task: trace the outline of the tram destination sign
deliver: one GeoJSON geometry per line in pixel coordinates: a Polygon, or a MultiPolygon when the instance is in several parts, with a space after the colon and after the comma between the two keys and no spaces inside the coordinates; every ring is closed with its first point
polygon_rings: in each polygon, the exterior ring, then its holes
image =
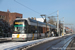
{"type": "Polygon", "coordinates": [[[15,24],[24,24],[24,22],[15,22],[15,24]]]}

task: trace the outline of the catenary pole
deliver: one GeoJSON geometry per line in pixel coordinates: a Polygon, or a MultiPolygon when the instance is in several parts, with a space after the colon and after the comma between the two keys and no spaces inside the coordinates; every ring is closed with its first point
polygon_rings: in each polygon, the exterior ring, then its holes
{"type": "Polygon", "coordinates": [[[59,11],[57,11],[57,35],[58,33],[60,37],[59,28],[59,18],[58,14],[59,16],[59,11]]]}
{"type": "Polygon", "coordinates": [[[65,33],[64,30],[64,16],[63,19],[63,35],[65,33]]]}

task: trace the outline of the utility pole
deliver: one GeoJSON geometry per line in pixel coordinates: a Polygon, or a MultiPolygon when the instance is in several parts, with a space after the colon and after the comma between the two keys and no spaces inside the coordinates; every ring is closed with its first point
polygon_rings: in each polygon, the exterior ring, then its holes
{"type": "Polygon", "coordinates": [[[64,32],[65,29],[64,22],[64,16],[63,18],[63,31],[62,35],[63,35],[65,34],[65,30],[64,32]]]}
{"type": "Polygon", "coordinates": [[[57,11],[57,35],[58,33],[60,37],[59,28],[59,18],[58,14],[59,16],[59,11],[57,11]]]}
{"type": "Polygon", "coordinates": [[[60,37],[59,26],[59,11],[57,11],[57,16],[51,16],[53,17],[57,17],[57,33],[60,37]]]}
{"type": "Polygon", "coordinates": [[[62,33],[60,33],[61,36],[64,35],[65,31],[64,32],[65,28],[64,23],[64,16],[63,19],[62,17],[63,21],[60,22],[63,22],[63,25],[62,28],[63,26],[62,33]]]}

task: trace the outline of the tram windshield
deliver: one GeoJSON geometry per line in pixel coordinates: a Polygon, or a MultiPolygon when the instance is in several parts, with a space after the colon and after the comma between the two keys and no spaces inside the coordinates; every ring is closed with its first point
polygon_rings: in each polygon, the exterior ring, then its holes
{"type": "Polygon", "coordinates": [[[14,32],[23,33],[24,33],[24,29],[25,25],[23,20],[16,20],[14,23],[14,32]]]}

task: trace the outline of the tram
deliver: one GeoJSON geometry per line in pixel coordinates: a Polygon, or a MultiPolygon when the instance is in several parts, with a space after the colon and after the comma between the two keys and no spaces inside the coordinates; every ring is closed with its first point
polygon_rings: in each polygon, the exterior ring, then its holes
{"type": "Polygon", "coordinates": [[[14,28],[14,30],[12,36],[12,40],[19,41],[33,40],[36,39],[41,38],[50,37],[50,33],[52,29],[56,29],[56,26],[54,25],[49,24],[35,20],[29,18],[25,19],[21,18],[17,18],[17,20],[16,18],[13,24],[14,28]]]}

